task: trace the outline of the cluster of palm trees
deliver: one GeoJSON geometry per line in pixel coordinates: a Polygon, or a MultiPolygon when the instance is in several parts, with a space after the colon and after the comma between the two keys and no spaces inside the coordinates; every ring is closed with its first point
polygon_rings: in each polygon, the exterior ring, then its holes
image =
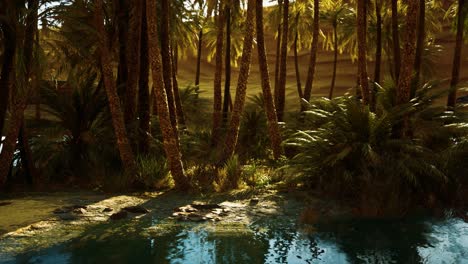
{"type": "MultiPolygon", "coordinates": [[[[34,172],[24,115],[27,105],[37,98],[38,80],[54,77],[46,65],[58,69],[55,77],[59,78],[72,68],[91,68],[98,74],[107,97],[117,149],[126,175],[136,174],[136,154],[149,153],[151,112],[158,117],[166,158],[177,188],[184,190],[190,188],[190,181],[185,171],[181,156],[179,130],[187,126],[179,92],[178,75],[178,58],[194,49],[197,55],[195,86],[200,84],[201,56],[214,57],[215,66],[213,74],[212,147],[221,151],[217,162],[221,164],[234,155],[237,147],[241,120],[246,102],[247,88],[254,46],[257,47],[263,99],[272,151],[276,160],[282,153],[279,123],[284,121],[288,49],[293,46],[299,98],[309,101],[312,94],[320,35],[325,38],[324,45],[334,51],[334,63],[329,98],[333,97],[336,75],[338,51],[348,50],[353,58],[357,58],[358,70],[357,77],[363,107],[375,108],[375,87],[381,80],[381,64],[385,53],[389,59],[390,71],[397,86],[397,100],[400,105],[409,102],[420,82],[422,57],[429,38],[428,28],[425,24],[427,13],[433,12],[434,6],[446,5],[445,1],[430,0],[389,1],[383,0],[330,1],[308,0],[278,0],[277,5],[268,9],[268,20],[264,18],[263,0],[195,0],[191,1],[145,0],[128,1],[122,0],[68,1],[30,0],[14,1],[0,0],[1,53],[0,98],[0,134],[6,136],[0,157],[0,187],[4,184],[11,167],[18,139],[21,158],[30,174],[34,172]],[[264,38],[266,26],[276,31],[277,46],[273,90],[271,85],[264,38]],[[310,56],[305,85],[302,87],[297,57],[298,49],[310,48],[310,56]],[[231,97],[231,66],[239,63],[239,73],[234,100],[231,97]],[[373,81],[369,82],[367,60],[375,54],[375,69],[373,81]],[[214,51],[210,54],[202,54],[205,44],[214,51]],[[371,51],[371,43],[375,38],[375,51],[371,51]],[[224,94],[222,88],[224,56],[224,94]],[[131,140],[131,134],[137,134],[136,140],[131,140]],[[384,32],[391,36],[384,38],[384,32]]],[[[456,16],[456,46],[447,107],[455,107],[467,10],[464,0],[458,0],[454,5],[456,16]]]]}

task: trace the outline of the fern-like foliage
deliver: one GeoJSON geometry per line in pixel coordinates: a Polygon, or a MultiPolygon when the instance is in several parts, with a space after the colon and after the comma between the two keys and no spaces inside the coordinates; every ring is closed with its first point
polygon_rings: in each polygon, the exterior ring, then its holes
{"type": "Polygon", "coordinates": [[[448,192],[449,183],[455,181],[453,171],[468,171],[467,165],[454,166],[454,159],[461,160],[462,155],[468,151],[466,142],[467,128],[467,119],[458,113],[448,112],[442,107],[435,106],[433,102],[438,95],[434,91],[435,83],[425,85],[419,91],[416,98],[406,105],[394,106],[394,89],[392,85],[380,89],[378,97],[378,110],[374,113],[364,106],[355,97],[342,97],[331,100],[325,99],[317,99],[307,103],[303,128],[290,136],[285,143],[288,148],[294,150],[296,154],[291,160],[291,167],[295,168],[299,175],[299,179],[311,186],[336,195],[340,198],[352,198],[365,203],[372,201],[374,207],[387,209],[396,205],[389,202],[400,203],[425,203],[429,195],[436,195],[441,201],[448,192]],[[412,132],[406,137],[400,137],[396,132],[403,122],[407,122],[412,132]]]}

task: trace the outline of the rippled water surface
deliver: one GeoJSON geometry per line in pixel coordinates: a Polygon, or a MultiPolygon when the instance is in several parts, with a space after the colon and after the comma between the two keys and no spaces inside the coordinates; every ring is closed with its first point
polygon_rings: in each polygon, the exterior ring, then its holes
{"type": "Polygon", "coordinates": [[[152,213],[138,219],[125,220],[113,222],[104,222],[94,225],[84,226],[31,237],[0,237],[0,263],[193,263],[381,263],[468,263],[468,224],[458,219],[434,220],[428,219],[394,220],[337,220],[310,226],[297,225],[297,215],[258,217],[248,224],[240,223],[180,223],[152,213]]]}

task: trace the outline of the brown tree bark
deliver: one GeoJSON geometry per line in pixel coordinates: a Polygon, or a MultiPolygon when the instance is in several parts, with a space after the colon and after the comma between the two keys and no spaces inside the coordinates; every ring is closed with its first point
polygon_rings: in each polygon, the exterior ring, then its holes
{"type": "Polygon", "coordinates": [[[198,39],[197,56],[197,60],[196,73],[195,82],[195,86],[199,86],[200,80],[201,64],[201,60],[203,44],[203,29],[200,29],[199,33],[198,34],[198,39]]]}
{"type": "Polygon", "coordinates": [[[277,113],[278,121],[282,122],[283,120],[285,108],[285,93],[286,85],[287,63],[287,57],[288,35],[289,25],[288,21],[289,13],[289,0],[284,0],[283,7],[283,21],[282,34],[281,53],[280,72],[279,77],[279,81],[278,94],[274,96],[277,98],[277,113]]]}
{"type": "Polygon", "coordinates": [[[159,121],[161,130],[163,137],[163,143],[169,166],[177,188],[181,190],[186,190],[190,188],[190,184],[185,174],[178,143],[178,134],[172,124],[169,109],[168,100],[164,86],[162,71],[161,53],[159,49],[158,42],[157,20],[156,15],[156,0],[147,0],[146,8],[147,12],[148,39],[149,51],[149,58],[154,86],[153,90],[156,95],[159,121]]]}
{"type": "Polygon", "coordinates": [[[450,89],[447,101],[447,107],[451,108],[455,107],[457,95],[457,85],[459,80],[461,61],[461,56],[463,44],[464,26],[464,22],[466,18],[466,11],[467,7],[465,6],[466,2],[465,0],[458,0],[457,26],[456,41],[455,51],[453,60],[452,73],[450,84],[450,89]]]}
{"type": "Polygon", "coordinates": [[[281,156],[281,140],[275,106],[273,102],[273,97],[271,91],[268,66],[266,52],[264,35],[263,16],[263,0],[256,0],[256,21],[257,43],[258,52],[259,66],[262,82],[262,90],[264,101],[264,106],[267,118],[268,130],[269,135],[274,158],[277,159],[281,156]]]}
{"type": "Polygon", "coordinates": [[[393,65],[394,77],[395,83],[398,83],[399,79],[401,63],[400,46],[399,36],[398,21],[398,0],[391,0],[391,14],[392,12],[391,21],[392,26],[393,56],[393,65]]]}
{"type": "Polygon", "coordinates": [[[420,0],[417,25],[417,35],[416,50],[414,66],[414,76],[413,81],[411,87],[411,91],[410,98],[414,97],[418,86],[420,82],[422,58],[424,50],[425,44],[425,13],[426,9],[425,0],[420,0]]]}
{"type": "Polygon", "coordinates": [[[410,98],[411,81],[413,76],[413,72],[415,59],[416,40],[417,16],[419,4],[419,0],[410,0],[408,2],[406,18],[406,28],[405,37],[403,45],[403,49],[402,58],[397,91],[397,104],[403,104],[409,102],[410,98]]]}
{"type": "Polygon", "coordinates": [[[147,26],[146,7],[146,0],[143,0],[142,13],[141,34],[140,57],[140,68],[138,102],[139,130],[140,131],[139,144],[139,149],[140,153],[145,154],[149,153],[150,137],[150,97],[148,84],[149,74],[148,46],[147,26]]]}
{"type": "Polygon", "coordinates": [[[367,46],[366,39],[367,23],[366,0],[358,0],[357,15],[357,23],[358,45],[358,66],[359,70],[360,82],[362,97],[363,104],[366,105],[372,104],[371,101],[367,72],[367,67],[366,54],[367,46]]]}
{"type": "Polygon", "coordinates": [[[126,124],[128,125],[132,123],[136,120],[136,107],[137,93],[138,79],[140,75],[140,51],[142,15],[142,0],[134,0],[130,8],[128,37],[126,54],[127,58],[128,68],[124,102],[124,119],[126,124]]]}
{"type": "MultiPolygon", "coordinates": [[[[0,139],[5,126],[6,116],[7,111],[8,107],[13,76],[12,75],[16,50],[16,39],[15,26],[10,23],[3,21],[1,27],[3,32],[4,44],[4,52],[2,65],[2,69],[0,75],[0,139]]],[[[13,10],[13,7],[8,5],[12,2],[6,1],[0,6],[0,15],[6,16],[5,11],[8,10],[13,10]]]]}
{"type": "MultiPolygon", "coordinates": [[[[293,45],[294,53],[295,70],[296,76],[296,82],[298,94],[299,98],[303,98],[303,94],[300,75],[299,69],[298,54],[298,38],[299,38],[298,34],[298,30],[296,27],[294,41],[293,45]]],[[[296,18],[296,24],[297,26],[300,17],[300,13],[297,13],[296,18]]]]}
{"type": "MultiPolygon", "coordinates": [[[[317,59],[318,44],[319,32],[319,20],[320,22],[319,15],[320,5],[319,0],[314,0],[314,7],[313,30],[313,37],[311,46],[311,50],[307,78],[306,83],[304,89],[304,100],[310,101],[313,84],[315,72],[316,63],[317,59]]],[[[301,110],[304,110],[302,106],[301,105],[301,110]]]]}
{"type": "Polygon", "coordinates": [[[223,110],[223,124],[226,124],[228,120],[228,115],[229,107],[231,99],[230,89],[231,81],[231,19],[232,21],[231,7],[232,1],[228,0],[227,1],[225,9],[226,25],[226,41],[225,64],[225,83],[224,90],[223,107],[222,112],[223,110]]]}
{"type": "Polygon", "coordinates": [[[335,86],[336,78],[337,63],[338,57],[338,42],[337,37],[338,39],[337,32],[337,21],[335,20],[333,24],[333,30],[334,38],[333,42],[334,46],[334,57],[333,66],[332,79],[328,98],[331,99],[332,99],[335,86]]]}
{"type": "Polygon", "coordinates": [[[376,29],[376,52],[375,59],[374,78],[374,82],[376,83],[380,83],[381,79],[380,75],[381,75],[382,52],[382,15],[381,11],[382,5],[381,0],[375,0],[375,11],[377,28],[376,29]]]}
{"type": "Polygon", "coordinates": [[[239,134],[240,121],[244,108],[247,89],[247,84],[249,75],[253,41],[254,30],[255,0],[248,0],[247,14],[244,34],[243,49],[240,65],[240,69],[236,92],[235,100],[224,148],[224,160],[226,160],[233,155],[236,147],[239,134]]]}
{"type": "Polygon", "coordinates": [[[185,121],[185,117],[181,100],[179,92],[179,87],[177,77],[177,48],[174,48],[174,46],[171,46],[171,54],[172,78],[173,89],[174,93],[174,97],[178,122],[178,124],[179,124],[184,128],[186,124],[185,121]]]}
{"type": "Polygon", "coordinates": [[[116,85],[118,94],[122,101],[124,98],[128,72],[127,57],[127,44],[128,34],[129,12],[129,8],[127,4],[128,0],[117,0],[113,1],[116,14],[117,21],[117,25],[119,48],[119,58],[117,76],[117,80],[116,85]]]}
{"type": "Polygon", "coordinates": [[[99,36],[99,46],[101,67],[103,76],[102,77],[108,100],[110,112],[112,117],[112,122],[119,152],[125,173],[130,176],[133,176],[136,168],[134,155],[127,136],[123,115],[119,98],[117,92],[115,81],[113,75],[113,68],[110,55],[107,46],[108,42],[106,32],[104,28],[104,22],[102,6],[103,5],[102,0],[95,0],[95,20],[97,32],[99,36]]]}
{"type": "Polygon", "coordinates": [[[281,22],[282,16],[283,0],[278,0],[278,18],[277,37],[276,50],[275,69],[275,73],[274,78],[275,76],[274,87],[274,101],[276,107],[278,104],[279,86],[280,64],[281,52],[282,30],[282,24],[281,22]]]}
{"type": "Polygon", "coordinates": [[[163,70],[162,72],[163,74],[164,85],[166,92],[171,120],[172,125],[176,131],[177,128],[177,116],[175,100],[174,96],[174,92],[172,84],[172,69],[170,51],[170,45],[169,22],[169,15],[170,9],[168,0],[160,0],[161,6],[161,36],[160,40],[161,46],[161,54],[163,70]]]}
{"type": "Polygon", "coordinates": [[[217,30],[216,48],[215,63],[214,86],[213,118],[212,131],[212,146],[218,145],[220,138],[222,119],[222,77],[223,43],[224,21],[224,14],[223,1],[219,0],[218,5],[217,30]]]}

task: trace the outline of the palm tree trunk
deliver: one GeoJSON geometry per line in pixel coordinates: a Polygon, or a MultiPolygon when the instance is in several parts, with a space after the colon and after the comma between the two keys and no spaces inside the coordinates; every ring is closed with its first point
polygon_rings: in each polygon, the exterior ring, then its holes
{"type": "Polygon", "coordinates": [[[37,179],[37,172],[32,158],[32,154],[31,149],[29,143],[29,137],[26,126],[25,126],[24,122],[24,118],[23,116],[23,121],[20,128],[18,136],[18,143],[22,164],[23,168],[25,172],[25,177],[28,184],[33,184],[37,179]]]}
{"type": "Polygon", "coordinates": [[[398,27],[398,0],[392,0],[391,3],[391,7],[392,15],[391,19],[392,29],[393,51],[394,67],[393,72],[394,70],[394,77],[395,83],[398,83],[399,79],[400,71],[401,60],[400,49],[399,32],[398,27]]]}
{"type": "Polygon", "coordinates": [[[179,87],[177,77],[177,49],[176,47],[174,51],[174,46],[171,46],[171,56],[172,74],[172,78],[174,94],[174,98],[176,107],[176,111],[178,120],[178,123],[182,125],[184,128],[185,124],[185,117],[180,97],[179,91],[179,87]]]}
{"type": "Polygon", "coordinates": [[[146,8],[147,12],[148,39],[149,53],[149,59],[151,67],[153,82],[153,90],[156,95],[159,121],[163,139],[164,148],[171,172],[177,189],[186,190],[190,188],[190,184],[185,174],[178,143],[178,133],[172,125],[171,120],[166,92],[162,75],[162,70],[161,55],[158,44],[157,20],[156,15],[156,0],[147,0],[146,8]]]}
{"type": "Polygon", "coordinates": [[[289,10],[289,0],[284,0],[283,9],[283,25],[282,32],[281,55],[280,72],[279,79],[278,96],[274,96],[277,97],[277,113],[278,121],[282,122],[283,120],[285,108],[285,94],[286,84],[287,62],[287,56],[288,38],[289,22],[288,24],[289,10]]]}
{"type": "Polygon", "coordinates": [[[229,127],[225,143],[224,154],[224,160],[225,160],[233,155],[236,147],[239,133],[240,123],[240,119],[244,109],[247,88],[247,84],[249,75],[253,41],[254,28],[255,0],[249,0],[248,3],[246,20],[242,55],[240,65],[240,69],[236,92],[235,100],[231,118],[229,127]]]}
{"type": "Polygon", "coordinates": [[[283,4],[283,0],[278,0],[278,20],[277,37],[276,50],[275,69],[275,73],[274,78],[275,76],[274,89],[274,98],[275,106],[278,106],[279,98],[279,86],[280,64],[281,52],[282,30],[282,25],[281,21],[283,4]]]}
{"type": "Polygon", "coordinates": [[[225,85],[224,89],[223,108],[223,123],[226,124],[228,119],[229,104],[231,99],[230,89],[231,77],[231,18],[231,2],[228,0],[225,10],[226,22],[226,42],[225,65],[225,85]]]}
{"type": "Polygon", "coordinates": [[[214,87],[213,117],[212,132],[212,146],[218,145],[220,138],[222,119],[222,94],[221,90],[222,78],[222,69],[223,43],[224,21],[224,14],[223,1],[219,0],[218,5],[217,32],[216,47],[215,64],[214,87]]]}
{"type": "MultiPolygon", "coordinates": [[[[304,90],[304,99],[308,101],[310,100],[314,78],[317,58],[318,45],[319,29],[319,9],[320,3],[319,5],[319,0],[314,0],[314,8],[313,31],[313,37],[311,46],[311,50],[307,78],[304,90]]],[[[301,110],[304,111],[303,106],[301,106],[301,110]]]]}
{"type": "Polygon", "coordinates": [[[461,55],[463,43],[464,26],[464,22],[466,17],[466,12],[465,0],[459,0],[458,3],[457,26],[456,41],[455,51],[453,60],[452,75],[450,85],[450,89],[447,101],[447,107],[451,108],[455,107],[457,94],[457,86],[459,79],[460,68],[461,62],[461,55]]]}
{"type": "Polygon", "coordinates": [[[127,175],[132,176],[135,171],[135,162],[134,155],[128,140],[122,111],[119,98],[117,94],[115,81],[113,77],[113,68],[110,55],[107,46],[108,42],[106,32],[104,28],[104,19],[102,13],[102,0],[96,0],[95,5],[95,18],[96,28],[100,38],[99,43],[101,59],[102,76],[108,100],[110,112],[112,117],[112,122],[116,139],[117,139],[117,145],[124,170],[127,175]]]}
{"type": "Polygon", "coordinates": [[[123,102],[124,98],[127,79],[128,70],[127,59],[127,50],[128,28],[128,23],[129,19],[128,12],[129,8],[126,0],[118,0],[114,1],[117,20],[118,37],[119,45],[119,58],[117,76],[117,92],[123,102]]]}
{"type": "Polygon", "coordinates": [[[415,53],[417,17],[418,9],[419,5],[418,0],[412,0],[408,2],[406,18],[406,28],[405,37],[403,45],[403,51],[402,56],[401,67],[398,84],[397,95],[397,104],[403,104],[409,102],[410,98],[411,81],[413,76],[414,65],[415,59],[415,53]]]}
{"type": "Polygon", "coordinates": [[[195,80],[195,86],[199,86],[200,80],[201,62],[202,51],[203,43],[203,29],[200,29],[199,33],[198,34],[198,40],[197,59],[196,75],[195,80]]]}
{"type": "Polygon", "coordinates": [[[357,17],[357,23],[358,45],[358,64],[362,96],[362,100],[364,105],[372,105],[371,99],[367,74],[366,55],[367,46],[366,39],[367,24],[366,22],[367,18],[366,5],[367,5],[366,0],[358,0],[357,17]]]}
{"type": "Polygon", "coordinates": [[[134,0],[130,8],[129,29],[127,47],[127,57],[128,69],[125,93],[124,106],[124,119],[126,124],[129,125],[135,121],[136,117],[136,100],[138,80],[140,73],[140,52],[142,13],[142,0],[134,0]]]}
{"type": "MultiPolygon", "coordinates": [[[[294,42],[293,44],[294,48],[294,59],[295,65],[296,79],[297,87],[299,98],[303,98],[303,94],[302,89],[300,76],[298,58],[298,49],[297,45],[298,43],[298,30],[296,27],[294,42]]],[[[296,16],[296,26],[298,23],[300,15],[300,14],[299,12],[296,16]]]]}
{"type": "Polygon", "coordinates": [[[171,123],[175,130],[177,129],[177,115],[174,94],[171,77],[172,77],[172,69],[170,51],[170,45],[169,22],[169,13],[170,9],[168,0],[161,0],[161,40],[160,38],[161,46],[161,53],[163,69],[163,74],[164,86],[166,91],[171,119],[171,123]]]}
{"type": "Polygon", "coordinates": [[[375,0],[375,6],[376,22],[377,26],[376,31],[376,50],[375,61],[374,78],[374,82],[376,83],[380,83],[381,68],[382,58],[382,23],[381,4],[380,0],[375,0]]]}
{"type": "Polygon", "coordinates": [[[4,41],[4,50],[3,63],[1,72],[0,77],[0,140],[4,128],[7,110],[10,97],[10,92],[13,78],[12,73],[15,66],[14,57],[15,59],[16,45],[16,38],[14,28],[15,27],[11,25],[7,25],[5,21],[2,26],[4,41]]]}
{"type": "Polygon", "coordinates": [[[148,84],[149,72],[148,47],[147,25],[146,10],[146,5],[145,0],[143,0],[142,7],[141,39],[140,52],[140,68],[138,102],[139,128],[140,133],[139,142],[139,149],[140,153],[146,154],[149,152],[150,136],[150,97],[148,84]]]}
{"type": "Polygon", "coordinates": [[[281,156],[281,138],[277,119],[275,106],[273,102],[273,97],[271,91],[268,66],[266,54],[265,42],[264,37],[263,14],[263,0],[256,0],[256,24],[258,56],[259,62],[259,66],[262,82],[262,89],[264,101],[264,106],[267,117],[268,131],[269,135],[274,158],[277,159],[281,156]]]}
{"type": "Polygon", "coordinates": [[[338,54],[337,28],[337,23],[334,23],[333,25],[334,39],[334,55],[333,68],[332,79],[328,98],[332,100],[335,85],[336,77],[337,64],[338,54]]]}
{"type": "Polygon", "coordinates": [[[421,71],[422,58],[424,50],[425,44],[425,0],[420,0],[419,10],[417,36],[416,51],[414,67],[414,77],[413,82],[411,86],[411,91],[410,98],[414,97],[418,86],[420,81],[421,71]]]}

